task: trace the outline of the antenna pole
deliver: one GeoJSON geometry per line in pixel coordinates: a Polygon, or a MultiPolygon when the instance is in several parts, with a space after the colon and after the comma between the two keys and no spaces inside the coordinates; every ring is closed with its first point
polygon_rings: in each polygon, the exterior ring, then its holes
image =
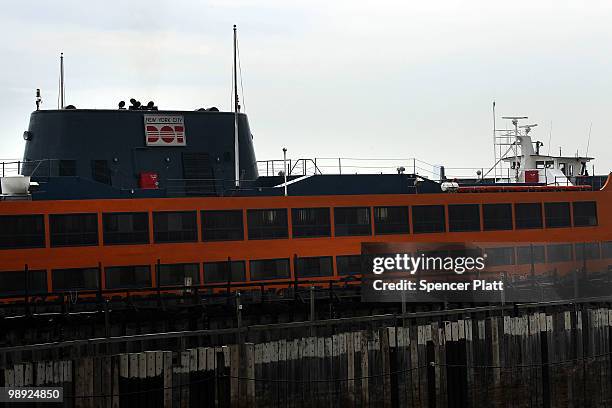
{"type": "Polygon", "coordinates": [[[587,144],[585,155],[586,156],[588,156],[588,153],[590,145],[591,133],[592,127],[592,123],[591,121],[589,128],[587,144]]]}
{"type": "MultiPolygon", "coordinates": [[[[496,104],[494,100],[492,105],[493,123],[493,137],[494,157],[494,163],[498,162],[497,161],[496,137],[496,121],[495,106],[496,104]]],[[[495,183],[497,180],[497,169],[495,169],[495,175],[494,173],[495,183]]]]}
{"type": "Polygon", "coordinates": [[[65,105],[65,96],[64,75],[64,62],[63,51],[60,55],[60,109],[64,109],[65,105]]]}
{"type": "Polygon", "coordinates": [[[235,166],[235,186],[240,188],[239,160],[239,149],[238,126],[238,115],[239,109],[237,85],[237,29],[235,24],[233,27],[233,74],[234,108],[234,122],[235,166]]]}

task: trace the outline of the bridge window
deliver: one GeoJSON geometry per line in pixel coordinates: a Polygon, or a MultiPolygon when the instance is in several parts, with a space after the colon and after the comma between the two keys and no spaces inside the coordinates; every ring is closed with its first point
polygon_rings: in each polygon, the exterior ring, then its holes
{"type": "Polygon", "coordinates": [[[532,245],[528,246],[521,246],[516,248],[517,264],[530,264],[545,263],[545,250],[544,246],[540,245],[532,245]]]}
{"type": "Polygon", "coordinates": [[[95,181],[106,184],[111,185],[111,173],[109,165],[107,160],[92,160],[92,177],[95,181]]]}
{"type": "Polygon", "coordinates": [[[515,265],[515,258],[514,247],[498,247],[496,248],[487,248],[485,251],[486,256],[485,265],[488,266],[515,265]]]}
{"type": "Polygon", "coordinates": [[[93,290],[98,288],[98,278],[99,272],[98,268],[72,268],[70,269],[56,269],[52,270],[52,284],[54,292],[78,290],[93,290]]]}
{"type": "Polygon", "coordinates": [[[288,228],[287,209],[268,209],[254,210],[247,210],[248,233],[249,239],[279,239],[288,237],[288,228]]]}
{"type": "Polygon", "coordinates": [[[149,244],[149,236],[148,213],[107,213],[103,215],[103,233],[105,245],[124,244],[149,244]]]}
{"type": "Polygon", "coordinates": [[[596,202],[590,201],[585,201],[581,202],[573,202],[574,226],[594,226],[598,225],[597,214],[597,209],[596,202]]]}
{"type": "Polygon", "coordinates": [[[547,228],[570,227],[570,207],[569,203],[565,202],[554,202],[552,203],[545,203],[545,212],[546,226],[547,228]]]}
{"type": "Polygon", "coordinates": [[[385,234],[409,234],[409,226],[408,207],[404,206],[395,206],[393,207],[374,207],[375,233],[376,235],[385,234]]]}
{"type": "Polygon", "coordinates": [[[444,206],[440,205],[426,205],[422,206],[412,206],[412,220],[414,233],[428,233],[443,232],[446,230],[445,225],[445,221],[444,206]]]}
{"type": "Polygon", "coordinates": [[[185,285],[190,281],[191,283],[186,286],[199,285],[199,264],[195,263],[184,263],[180,264],[159,264],[159,273],[158,277],[160,286],[180,286],[185,285]]]}
{"type": "Polygon", "coordinates": [[[98,221],[97,214],[56,214],[49,216],[50,230],[50,241],[52,247],[73,246],[79,246],[98,245],[98,221]]]}
{"type": "Polygon", "coordinates": [[[185,211],[183,212],[157,212],[153,213],[154,232],[154,239],[156,243],[187,242],[197,242],[197,220],[195,211],[185,211]]]}
{"type": "Polygon", "coordinates": [[[541,203],[518,203],[514,205],[515,207],[515,213],[516,229],[533,229],[542,228],[542,208],[541,203]]]}
{"type": "Polygon", "coordinates": [[[548,262],[565,262],[573,260],[572,253],[572,244],[552,244],[547,246],[547,258],[548,262]]]}
{"type": "Polygon", "coordinates": [[[371,235],[370,207],[339,207],[334,209],[335,227],[335,236],[358,236],[371,235]]]}
{"type": "Polygon", "coordinates": [[[452,232],[480,231],[480,210],[478,204],[461,204],[457,205],[448,205],[449,217],[449,230],[452,232]]]}
{"type": "Polygon", "coordinates": [[[362,274],[362,266],[361,255],[342,255],[340,256],[336,256],[336,263],[337,271],[338,275],[347,275],[362,274]]]}
{"type": "Polygon", "coordinates": [[[228,282],[230,270],[231,270],[231,282],[242,282],[246,281],[246,276],[245,261],[222,261],[220,262],[208,262],[204,263],[204,283],[215,283],[228,282]]]}
{"type": "Polygon", "coordinates": [[[292,211],[292,223],[293,237],[299,238],[304,237],[327,237],[331,235],[330,216],[330,212],[329,208],[294,208],[292,211]]]}
{"type": "Polygon", "coordinates": [[[584,242],[580,243],[575,243],[575,259],[581,261],[583,260],[598,259],[600,258],[600,248],[598,242],[584,242]]]}
{"type": "Polygon", "coordinates": [[[215,241],[238,240],[244,240],[244,234],[242,210],[216,210],[212,211],[201,211],[202,221],[202,237],[203,241],[215,241]]]}
{"type": "Polygon", "coordinates": [[[288,257],[283,259],[277,259],[255,260],[250,261],[250,272],[251,280],[261,280],[282,279],[286,279],[290,277],[290,266],[288,257]]]}
{"type": "Polygon", "coordinates": [[[512,230],[512,211],[511,204],[483,204],[483,225],[485,231],[492,230],[512,230]]]}
{"type": "Polygon", "coordinates": [[[123,266],[109,267],[105,268],[106,278],[106,289],[131,288],[142,288],[151,286],[151,282],[150,265],[142,265],[140,266],[123,266]]]}
{"type": "Polygon", "coordinates": [[[45,242],[44,219],[43,215],[2,215],[0,218],[0,249],[32,248],[45,247],[45,242]]]}
{"type": "Polygon", "coordinates": [[[58,174],[60,177],[69,176],[76,176],[76,161],[74,160],[59,160],[58,165],[58,174]]]}
{"type": "Polygon", "coordinates": [[[298,277],[311,277],[332,276],[333,272],[332,257],[301,257],[295,259],[295,272],[298,277]]]}
{"type": "MultiPolygon", "coordinates": [[[[0,288],[2,288],[2,293],[6,295],[21,295],[25,294],[25,271],[7,271],[5,272],[0,272],[0,288]]],[[[47,291],[47,278],[46,271],[42,270],[30,270],[27,272],[28,280],[28,294],[32,295],[46,293],[47,291]]]]}

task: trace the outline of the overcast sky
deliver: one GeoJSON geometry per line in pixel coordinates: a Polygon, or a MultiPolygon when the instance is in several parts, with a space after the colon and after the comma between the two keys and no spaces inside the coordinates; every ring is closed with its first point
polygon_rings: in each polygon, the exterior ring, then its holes
{"type": "Polygon", "coordinates": [[[22,0],[4,4],[0,19],[0,158],[21,158],[23,147],[22,133],[27,127],[36,88],[42,88],[45,110],[57,107],[58,55],[65,52],[67,102],[81,108],[114,108],[120,99],[154,100],[161,109],[191,109],[214,106],[227,111],[231,100],[232,24],[238,24],[244,96],[258,159],[280,158],[285,145],[291,157],[413,157],[450,167],[488,167],[493,163],[491,103],[496,99],[498,115],[525,115],[538,125],[533,134],[548,146],[552,122],[551,151],[585,155],[590,122],[593,128],[588,155],[594,155],[596,173],[607,173],[612,167],[612,1],[474,1],[302,1],[260,0],[87,2],[75,0],[34,1],[22,0]]]}

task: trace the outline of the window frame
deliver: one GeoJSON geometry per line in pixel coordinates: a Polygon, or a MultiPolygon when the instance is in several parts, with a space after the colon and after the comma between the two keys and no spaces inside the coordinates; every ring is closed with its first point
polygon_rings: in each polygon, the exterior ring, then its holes
{"type": "MultiPolygon", "coordinates": [[[[150,227],[149,229],[150,218],[148,212],[110,212],[106,213],[102,213],[102,232],[104,245],[146,245],[150,244],[150,227]],[[125,216],[127,215],[146,215],[146,230],[138,230],[129,232],[111,231],[106,231],[107,217],[118,216],[125,216]],[[142,234],[143,238],[146,234],[146,240],[123,242],[123,240],[119,240],[119,242],[112,242],[113,240],[109,241],[108,236],[117,235],[128,235],[131,234],[142,234]]],[[[132,218],[132,228],[134,223],[132,218]]]]}
{"type": "MultiPolygon", "coordinates": [[[[300,208],[291,208],[292,237],[295,238],[310,238],[331,237],[331,209],[328,207],[304,207],[300,208]],[[303,210],[309,210],[322,213],[325,211],[326,217],[323,217],[323,223],[313,224],[296,224],[296,219],[299,219],[298,212],[303,210]],[[318,234],[317,233],[307,234],[303,232],[297,232],[301,229],[310,229],[313,231],[317,231],[317,227],[321,231],[326,230],[325,232],[318,234]]],[[[320,214],[315,215],[316,220],[320,214]]]]}
{"type": "MultiPolygon", "coordinates": [[[[198,234],[197,211],[193,210],[180,210],[176,211],[155,211],[152,213],[153,221],[153,242],[157,244],[172,243],[189,243],[198,242],[198,234]],[[161,217],[163,216],[178,215],[185,216],[189,216],[193,217],[193,229],[189,229],[173,230],[169,229],[169,218],[165,219],[168,225],[167,231],[158,231],[158,223],[162,222],[161,217]],[[194,236],[187,238],[169,239],[160,239],[160,234],[167,234],[169,238],[173,234],[178,234],[182,235],[188,233],[194,236]]],[[[184,220],[181,216],[181,224],[184,224],[184,220]]]]}
{"type": "MultiPolygon", "coordinates": [[[[449,232],[477,232],[481,231],[482,220],[480,204],[460,204],[448,204],[448,214],[449,232]],[[477,217],[477,220],[466,218],[458,219],[453,219],[453,211],[461,208],[465,209],[469,208],[472,210],[475,208],[477,217]],[[466,227],[465,225],[473,224],[476,220],[477,222],[477,226],[474,225],[466,227]],[[456,224],[458,221],[459,225],[456,224]]],[[[455,214],[456,217],[459,214],[455,214]]]]}
{"type": "Polygon", "coordinates": [[[374,230],[374,235],[385,235],[410,234],[410,227],[411,227],[409,206],[374,206],[372,212],[373,210],[374,230]],[[379,211],[383,209],[387,209],[398,210],[400,214],[403,214],[404,218],[403,222],[380,223],[379,211]],[[379,230],[379,227],[385,227],[382,229],[389,227],[396,227],[398,230],[379,230]]]}
{"type": "Polygon", "coordinates": [[[99,245],[98,213],[62,213],[60,214],[49,214],[49,235],[50,247],[72,247],[95,246],[99,245]],[[74,217],[79,216],[93,218],[94,220],[95,231],[83,232],[54,232],[54,220],[70,217],[74,217]],[[54,242],[54,237],[59,236],[66,236],[91,235],[96,238],[88,242],[76,243],[60,243],[54,242]]]}
{"type": "Polygon", "coordinates": [[[514,203],[514,223],[515,229],[525,230],[526,229],[542,229],[544,222],[542,214],[543,211],[542,202],[525,202],[523,203],[514,203]],[[537,206],[537,212],[533,211],[537,206]],[[537,214],[536,218],[533,216],[537,214]]]}
{"type": "MultiPolygon", "coordinates": [[[[244,229],[244,225],[245,223],[243,211],[242,209],[230,209],[226,210],[200,210],[202,242],[240,241],[245,240],[244,229]],[[210,228],[210,225],[207,225],[208,219],[214,219],[216,216],[227,215],[232,214],[233,216],[240,215],[240,227],[236,226],[232,226],[231,228],[210,228]],[[215,237],[211,238],[209,234],[210,230],[214,233],[222,232],[227,233],[226,237],[215,237]],[[233,232],[237,235],[232,236],[233,232]],[[240,238],[236,238],[239,234],[240,238]]],[[[215,219],[215,223],[219,224],[223,224],[220,219],[215,219]]]]}
{"type": "Polygon", "coordinates": [[[247,232],[249,240],[287,239],[289,236],[289,231],[288,212],[287,208],[266,208],[264,209],[247,209],[247,232]],[[277,215],[274,216],[275,219],[280,213],[279,224],[277,225],[265,225],[265,212],[272,212],[277,215]]]}
{"type": "Polygon", "coordinates": [[[414,234],[437,233],[444,233],[447,231],[446,226],[446,210],[444,205],[440,204],[429,204],[427,205],[413,205],[411,209],[412,213],[412,228],[414,234]],[[428,214],[419,214],[420,210],[430,209],[432,210],[435,208],[442,211],[438,215],[442,215],[441,219],[437,219],[436,221],[425,221],[426,215],[428,214]],[[421,229],[422,226],[427,226],[428,224],[431,228],[421,229]]]}
{"type": "MultiPolygon", "coordinates": [[[[334,214],[334,236],[339,237],[364,236],[372,236],[372,223],[371,208],[368,206],[341,206],[333,208],[334,214]],[[339,218],[347,218],[346,216],[350,210],[365,210],[367,215],[367,223],[339,223],[339,218]],[[355,227],[356,232],[351,232],[350,228],[355,227]],[[365,231],[367,227],[368,232],[365,231]],[[340,214],[344,212],[346,214],[340,214]]],[[[355,218],[359,218],[358,213],[355,213],[355,218]]]]}
{"type": "Polygon", "coordinates": [[[513,210],[512,203],[482,203],[482,213],[483,231],[510,231],[514,229],[513,210]],[[496,217],[487,219],[487,209],[502,208],[509,209],[509,213],[510,217],[509,220],[505,218],[501,217],[496,217]],[[500,220],[503,220],[504,224],[501,228],[500,225],[500,220]],[[490,225],[493,222],[495,222],[495,226],[490,225]]]}

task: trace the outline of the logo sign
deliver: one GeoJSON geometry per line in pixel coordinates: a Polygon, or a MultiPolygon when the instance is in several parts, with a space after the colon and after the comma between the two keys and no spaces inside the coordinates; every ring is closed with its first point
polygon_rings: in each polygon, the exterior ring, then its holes
{"type": "Polygon", "coordinates": [[[144,121],[146,145],[149,146],[185,146],[186,142],[184,122],[184,117],[181,115],[144,115],[144,121]]]}

